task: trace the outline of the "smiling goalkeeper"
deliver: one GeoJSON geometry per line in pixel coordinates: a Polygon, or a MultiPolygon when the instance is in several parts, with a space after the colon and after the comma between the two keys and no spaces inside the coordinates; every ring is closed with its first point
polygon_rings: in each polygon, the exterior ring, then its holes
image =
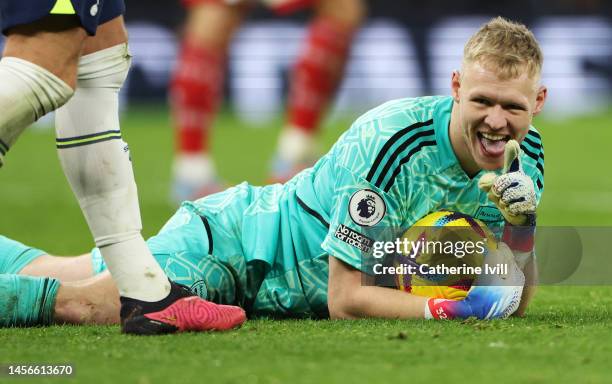
{"type": "MultiPolygon", "coordinates": [[[[146,243],[170,278],[189,287],[211,303],[211,329],[228,329],[244,321],[239,306],[250,316],[346,318],[376,317],[389,318],[495,318],[507,315],[509,297],[518,293],[513,287],[474,286],[461,301],[431,299],[395,290],[362,284],[362,273],[371,273],[361,259],[371,241],[394,241],[386,238],[368,238],[369,230],[387,228],[407,229],[426,214],[442,209],[457,211],[481,220],[498,233],[514,253],[528,281],[535,275],[533,248],[535,213],[543,188],[543,151],[539,133],[531,126],[533,116],[541,111],[548,91],[540,83],[542,56],[538,43],[526,26],[498,18],[489,21],[469,40],[465,48],[462,70],[452,73],[450,97],[425,97],[390,101],[358,118],[323,158],[285,184],[254,187],[245,183],[199,200],[185,203],[160,231],[146,243]]],[[[118,294],[97,249],[77,258],[54,257],[3,237],[0,242],[0,325],[48,324],[52,323],[117,323],[118,294]]],[[[534,288],[526,285],[517,315],[523,314],[534,288]]]]}

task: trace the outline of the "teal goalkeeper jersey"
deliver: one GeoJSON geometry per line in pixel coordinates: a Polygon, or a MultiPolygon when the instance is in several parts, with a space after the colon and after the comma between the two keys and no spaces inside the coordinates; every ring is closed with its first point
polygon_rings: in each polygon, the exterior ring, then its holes
{"type": "MultiPolygon", "coordinates": [[[[235,207],[234,220],[240,222],[235,232],[239,236],[247,265],[258,265],[262,280],[247,284],[258,287],[252,311],[255,315],[326,316],[327,310],[328,255],[333,256],[366,273],[371,273],[363,263],[362,254],[370,251],[373,241],[392,241],[398,230],[405,230],[428,213],[442,209],[458,211],[482,220],[499,233],[503,225],[503,219],[499,211],[478,188],[478,180],[484,171],[470,179],[463,171],[451,147],[448,130],[453,101],[451,97],[422,97],[390,101],[364,114],[343,134],[329,152],[311,168],[303,171],[286,184],[261,187],[241,186],[245,189],[243,202],[235,207]],[[389,228],[397,231],[384,231],[389,228]]],[[[543,151],[539,134],[532,126],[522,145],[523,170],[533,179],[539,201],[543,188],[543,151]]],[[[220,212],[232,206],[230,196],[223,193],[212,199],[202,199],[201,211],[211,217],[211,227],[228,225],[209,213],[220,212]]]]}
{"type": "MultiPolygon", "coordinates": [[[[384,228],[407,229],[428,213],[442,209],[458,211],[482,220],[498,233],[503,225],[503,217],[496,207],[478,187],[478,180],[485,170],[470,179],[462,169],[452,149],[449,137],[449,125],[453,101],[451,97],[423,97],[390,101],[364,114],[342,136],[327,155],[318,162],[313,169],[300,176],[296,193],[297,197],[329,223],[328,231],[321,245],[323,250],[362,271],[361,252],[367,248],[368,240],[358,236],[371,228],[384,228]]],[[[533,179],[539,203],[543,188],[543,164],[544,158],[540,135],[532,126],[522,146],[522,158],[525,172],[533,179]]]]}

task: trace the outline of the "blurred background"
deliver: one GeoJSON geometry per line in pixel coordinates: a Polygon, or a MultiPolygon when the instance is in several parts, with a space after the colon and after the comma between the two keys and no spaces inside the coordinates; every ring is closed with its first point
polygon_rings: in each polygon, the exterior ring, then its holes
{"type": "MultiPolygon", "coordinates": [[[[546,110],[547,115],[560,117],[599,110],[609,107],[612,88],[612,0],[501,0],[494,2],[483,0],[433,0],[415,3],[386,0],[368,0],[367,18],[355,38],[344,78],[333,107],[336,113],[356,113],[392,98],[447,93],[450,73],[459,63],[465,41],[483,22],[498,14],[525,23],[533,30],[545,53],[544,82],[551,90],[546,110]]],[[[264,6],[253,7],[231,42],[225,87],[226,106],[232,109],[238,117],[252,124],[267,124],[283,111],[289,73],[305,35],[309,14],[308,10],[280,17],[264,6]]],[[[186,12],[177,2],[131,0],[127,6],[126,20],[134,59],[130,77],[123,91],[123,102],[163,104],[167,99],[168,86],[175,66],[186,12]]]]}
{"type": "MultiPolygon", "coordinates": [[[[345,75],[318,134],[321,150],[325,152],[358,115],[388,99],[434,94],[449,94],[450,71],[459,67],[463,45],[482,23],[497,15],[524,22],[533,30],[544,51],[543,82],[549,87],[549,99],[544,113],[533,123],[542,133],[546,155],[546,182],[539,223],[545,225],[612,225],[612,180],[609,144],[612,140],[612,0],[466,0],[462,1],[432,0],[420,2],[373,0],[368,2],[368,16],[356,34],[347,62],[345,75]]],[[[310,13],[307,9],[281,18],[264,6],[254,7],[237,31],[229,46],[222,106],[213,124],[210,149],[220,180],[230,185],[245,180],[255,184],[265,183],[284,118],[290,73],[305,38],[310,13]]],[[[185,13],[179,2],[130,0],[127,5],[126,21],[134,60],[130,75],[121,95],[122,131],[130,146],[140,194],[145,236],[154,234],[177,207],[170,199],[172,161],[175,144],[168,102],[168,91],[179,52],[185,13]]],[[[61,171],[55,151],[52,117],[46,117],[21,138],[0,174],[0,233],[57,253],[77,253],[87,251],[93,242],[61,171]]]]}
{"type": "MultiPolygon", "coordinates": [[[[500,15],[525,23],[534,31],[545,53],[544,82],[552,89],[546,110],[549,115],[556,116],[597,111],[609,104],[612,80],[612,0],[505,0],[497,1],[469,0],[465,1],[437,0],[414,2],[387,0],[370,0],[369,5],[369,18],[359,33],[353,47],[346,74],[333,109],[337,113],[361,111],[391,98],[447,93],[451,71],[458,66],[465,40],[489,17],[500,15]]],[[[308,12],[281,18],[259,6],[238,31],[230,50],[226,96],[229,104],[240,118],[253,123],[266,123],[282,112],[288,72],[298,53],[308,12]]],[[[130,2],[126,16],[135,60],[128,92],[130,100],[163,100],[176,55],[179,26],[183,19],[182,7],[168,7],[168,2],[130,2]]]]}
{"type": "MultiPolygon", "coordinates": [[[[500,15],[525,23],[533,30],[545,53],[544,81],[551,89],[546,111],[551,116],[563,116],[600,110],[610,104],[612,83],[612,1],[606,0],[468,0],[464,1],[434,0],[415,2],[387,0],[369,0],[368,17],[355,39],[346,72],[333,109],[336,113],[359,112],[392,98],[448,93],[450,74],[459,64],[463,46],[470,35],[490,17],[500,15]]],[[[280,17],[263,7],[256,7],[239,29],[230,47],[226,99],[239,118],[252,123],[265,124],[282,112],[287,88],[287,77],[303,39],[309,12],[280,17]]],[[[126,96],[132,101],[153,100],[163,101],[176,57],[181,24],[184,19],[184,10],[178,6],[168,6],[168,2],[129,1],[126,17],[131,38],[130,42],[135,58],[126,96]]]]}

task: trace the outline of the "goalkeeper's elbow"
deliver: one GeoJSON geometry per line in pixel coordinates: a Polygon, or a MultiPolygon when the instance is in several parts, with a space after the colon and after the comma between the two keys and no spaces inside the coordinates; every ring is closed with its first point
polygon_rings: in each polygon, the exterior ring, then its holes
{"type": "Polygon", "coordinates": [[[357,303],[356,296],[352,290],[340,288],[328,291],[328,306],[329,314],[331,319],[354,319],[359,318],[360,311],[357,303]]]}

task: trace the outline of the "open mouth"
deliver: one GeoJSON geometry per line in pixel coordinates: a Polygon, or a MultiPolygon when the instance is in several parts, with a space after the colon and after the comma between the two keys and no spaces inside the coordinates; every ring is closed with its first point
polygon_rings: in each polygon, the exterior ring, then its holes
{"type": "Polygon", "coordinates": [[[502,135],[484,132],[477,132],[477,136],[481,145],[482,149],[485,154],[489,156],[496,157],[503,155],[505,146],[505,144],[511,139],[510,135],[502,135]]]}

